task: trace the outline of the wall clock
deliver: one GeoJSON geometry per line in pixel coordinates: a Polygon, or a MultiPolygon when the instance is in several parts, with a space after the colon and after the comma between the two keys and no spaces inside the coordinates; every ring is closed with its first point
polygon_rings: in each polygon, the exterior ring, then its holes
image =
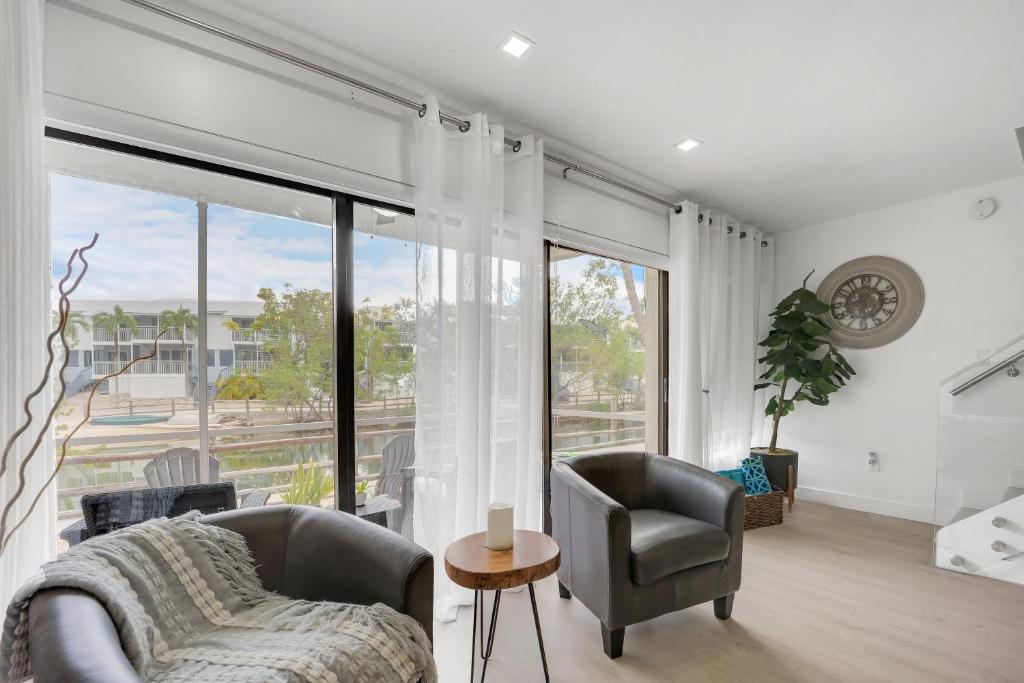
{"type": "Polygon", "coordinates": [[[838,267],[823,280],[817,291],[818,297],[831,307],[825,318],[832,330],[829,336],[839,346],[850,348],[872,348],[892,342],[908,331],[918,319],[924,305],[924,289],[921,279],[911,267],[899,260],[881,256],[869,256],[852,260],[838,267]]]}

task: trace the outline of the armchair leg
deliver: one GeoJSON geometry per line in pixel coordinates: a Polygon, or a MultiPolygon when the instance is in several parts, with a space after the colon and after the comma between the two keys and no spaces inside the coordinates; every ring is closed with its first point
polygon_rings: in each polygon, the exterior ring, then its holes
{"type": "Polygon", "coordinates": [[[611,660],[622,656],[625,627],[612,630],[602,623],[601,625],[602,633],[603,645],[605,653],[611,660]]]}
{"type": "Polygon", "coordinates": [[[565,599],[571,599],[571,591],[567,588],[559,581],[558,584],[558,589],[560,598],[565,599]]]}
{"type": "Polygon", "coordinates": [[[735,595],[735,593],[723,597],[714,599],[714,611],[715,615],[718,619],[725,620],[730,619],[735,595]]]}

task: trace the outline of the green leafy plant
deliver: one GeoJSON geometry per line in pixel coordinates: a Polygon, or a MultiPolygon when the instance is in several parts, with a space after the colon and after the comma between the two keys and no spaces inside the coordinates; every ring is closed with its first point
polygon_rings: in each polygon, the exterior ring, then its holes
{"type": "Polygon", "coordinates": [[[368,494],[368,482],[364,480],[357,483],[355,487],[355,492],[358,494],[368,494]]]}
{"type": "Polygon", "coordinates": [[[284,503],[302,505],[320,505],[322,499],[330,494],[334,488],[333,477],[327,474],[325,469],[312,459],[310,459],[307,467],[300,463],[292,478],[289,490],[281,495],[284,503]]]}
{"type": "MultiPolygon", "coordinates": [[[[194,333],[198,332],[198,317],[188,309],[179,306],[176,310],[170,309],[163,310],[159,315],[159,332],[173,331],[178,334],[185,350],[185,354],[188,355],[190,347],[185,343],[186,339],[186,332],[189,330],[194,333]]],[[[190,361],[189,357],[183,357],[183,360],[190,361]]]]}
{"type": "Polygon", "coordinates": [[[845,385],[856,372],[826,336],[831,329],[822,317],[830,308],[805,286],[812,272],[804,280],[802,286],[784,298],[770,314],[772,319],[771,331],[759,345],[768,349],[766,354],[757,360],[767,368],[759,378],[764,381],[755,385],[755,390],[770,387],[778,387],[778,393],[767,402],[765,415],[774,418],[769,452],[777,451],[778,432],[781,418],[793,412],[797,401],[806,401],[814,405],[828,405],[832,394],[845,385]],[[786,393],[794,384],[797,388],[791,393],[786,393]]]}
{"type": "Polygon", "coordinates": [[[236,373],[220,379],[216,383],[218,389],[217,398],[227,400],[261,399],[265,397],[263,382],[260,376],[249,373],[236,373]]]}

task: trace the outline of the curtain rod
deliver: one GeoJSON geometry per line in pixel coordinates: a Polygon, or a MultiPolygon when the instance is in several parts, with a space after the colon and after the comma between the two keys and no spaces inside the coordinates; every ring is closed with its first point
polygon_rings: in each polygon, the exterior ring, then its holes
{"type": "MultiPolygon", "coordinates": [[[[263,44],[145,0],[122,0],[127,3],[244,46],[293,65],[375,95],[391,102],[418,111],[422,117],[426,110],[426,105],[288,53],[263,44]]],[[[666,200],[579,164],[545,152],[544,159],[563,167],[563,178],[570,170],[642,197],[650,201],[672,209],[681,214],[682,206],[666,200]]],[[[457,126],[463,132],[470,130],[470,122],[450,114],[440,112],[440,120],[457,126]]],[[[521,142],[506,137],[503,142],[518,153],[521,142]]]]}

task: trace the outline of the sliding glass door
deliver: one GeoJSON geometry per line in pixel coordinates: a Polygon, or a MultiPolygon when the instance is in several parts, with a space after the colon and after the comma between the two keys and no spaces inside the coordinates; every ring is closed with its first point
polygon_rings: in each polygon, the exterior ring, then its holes
{"type": "Polygon", "coordinates": [[[89,269],[71,300],[65,394],[54,425],[57,444],[81,423],[68,445],[67,457],[58,478],[58,527],[66,544],[80,539],[82,495],[180,484],[232,482],[240,505],[254,506],[287,502],[334,507],[336,467],[334,201],[330,191],[316,194],[89,146],[51,140],[46,144],[50,165],[50,208],[54,283],[64,277],[68,256],[98,233],[97,245],[88,253],[89,269]]]}
{"type": "Polygon", "coordinates": [[[621,451],[665,452],[665,388],[667,373],[664,351],[667,322],[664,315],[665,274],[656,269],[551,244],[548,248],[549,318],[550,457],[554,460],[575,455],[621,451]]]}

